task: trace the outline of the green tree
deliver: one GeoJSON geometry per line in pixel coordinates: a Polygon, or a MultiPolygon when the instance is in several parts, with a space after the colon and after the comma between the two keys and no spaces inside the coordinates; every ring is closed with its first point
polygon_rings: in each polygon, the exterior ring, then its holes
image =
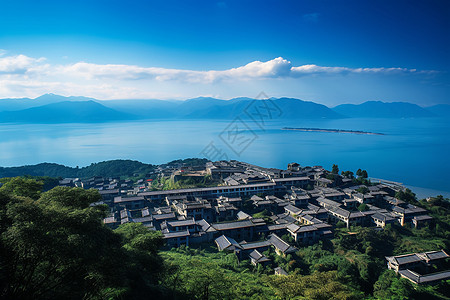
{"type": "Polygon", "coordinates": [[[354,178],[354,173],[351,171],[343,171],[342,170],[341,175],[347,178],[352,179],[354,178]]]}
{"type": "Polygon", "coordinates": [[[366,204],[362,203],[358,206],[358,210],[362,212],[365,211],[369,210],[369,208],[366,204]]]}
{"type": "Polygon", "coordinates": [[[374,285],[374,296],[378,299],[392,299],[397,300],[410,299],[411,295],[413,294],[414,288],[410,282],[406,279],[398,278],[398,276],[393,270],[387,270],[381,274],[379,278],[374,285]]]}
{"type": "Polygon", "coordinates": [[[337,164],[333,164],[332,169],[332,173],[335,174],[339,174],[339,168],[337,164]]]}
{"type": "Polygon", "coordinates": [[[58,187],[42,194],[38,189],[43,185],[30,179],[16,178],[5,183],[0,189],[0,298],[5,299],[102,299],[122,297],[137,298],[145,293],[158,296],[159,287],[156,287],[160,276],[162,262],[157,252],[161,242],[160,234],[152,232],[137,224],[121,227],[116,234],[102,223],[108,209],[105,205],[91,207],[91,203],[99,201],[101,197],[97,190],[85,190],[77,188],[58,187]]]}
{"type": "Polygon", "coordinates": [[[358,169],[356,173],[357,176],[362,176],[362,170],[360,169],[358,169]]]}
{"type": "Polygon", "coordinates": [[[20,177],[16,177],[12,178],[4,178],[0,179],[0,182],[4,184],[0,188],[0,190],[8,194],[18,196],[24,197],[28,197],[32,199],[37,200],[42,191],[43,186],[43,182],[39,182],[33,179],[26,178],[20,177]]]}
{"type": "Polygon", "coordinates": [[[403,201],[411,203],[415,203],[416,201],[416,195],[408,188],[404,189],[406,190],[402,190],[398,191],[395,195],[395,199],[396,198],[403,201]]]}
{"type": "Polygon", "coordinates": [[[155,297],[160,294],[160,289],[157,284],[160,278],[160,274],[164,271],[162,259],[158,254],[159,248],[163,245],[162,234],[159,232],[150,230],[141,223],[128,223],[120,226],[114,231],[122,237],[123,248],[125,251],[125,257],[121,264],[124,266],[125,275],[127,279],[127,297],[138,299],[144,298],[150,294],[155,297]]]}
{"type": "Polygon", "coordinates": [[[275,276],[275,275],[267,277],[267,280],[270,286],[275,289],[277,296],[281,299],[362,299],[362,293],[353,290],[343,283],[339,277],[337,271],[331,271],[327,272],[315,272],[310,275],[302,276],[297,274],[285,276],[275,276]]]}
{"type": "Polygon", "coordinates": [[[366,179],[367,177],[368,179],[368,174],[366,170],[363,170],[361,173],[361,177],[366,179]]]}
{"type": "MultiPolygon", "coordinates": [[[[15,188],[10,195],[3,193],[2,211],[7,220],[7,226],[2,227],[1,238],[1,259],[4,263],[1,272],[6,274],[7,281],[2,284],[1,296],[10,299],[63,298],[71,297],[76,298],[101,298],[117,291],[114,287],[121,284],[115,274],[116,264],[120,263],[122,254],[120,250],[120,238],[102,224],[102,218],[106,215],[104,206],[89,207],[91,200],[99,200],[100,196],[97,191],[87,191],[80,189],[59,188],[42,194],[40,198],[36,201],[28,197],[18,196],[14,193],[24,194],[27,187],[20,189],[15,188]]],[[[36,186],[26,181],[26,185],[32,189],[36,186]]],[[[35,190],[31,190],[31,195],[35,195],[35,190]]]]}

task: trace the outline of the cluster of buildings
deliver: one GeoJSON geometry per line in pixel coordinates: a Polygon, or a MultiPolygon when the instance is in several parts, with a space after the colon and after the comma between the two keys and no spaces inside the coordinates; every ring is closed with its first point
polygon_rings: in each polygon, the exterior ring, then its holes
{"type": "Polygon", "coordinates": [[[433,283],[450,279],[450,270],[447,270],[436,272],[436,269],[442,269],[446,259],[450,257],[443,249],[439,251],[433,251],[421,253],[412,253],[403,255],[386,257],[388,268],[395,271],[397,273],[402,277],[407,279],[416,284],[420,284],[433,283]]]}
{"type": "Polygon", "coordinates": [[[111,214],[103,222],[114,229],[121,224],[137,221],[152,230],[160,230],[168,247],[174,247],[204,243],[214,243],[220,251],[233,251],[241,259],[250,259],[253,264],[267,265],[271,261],[261,253],[272,247],[279,255],[287,255],[297,249],[281,238],[287,235],[298,245],[310,245],[333,237],[333,229],[336,225],[349,227],[353,225],[379,227],[395,224],[421,227],[433,220],[427,215],[425,210],[395,198],[395,193],[403,187],[394,184],[381,182],[370,186],[361,186],[352,179],[338,174],[332,174],[320,166],[302,167],[296,163],[289,164],[286,170],[261,167],[238,161],[217,161],[193,168],[167,166],[158,170],[159,175],[176,180],[190,176],[195,177],[208,175],[220,184],[210,187],[169,190],[151,190],[151,179],[143,179],[136,183],[115,178],[104,179],[95,177],[85,181],[66,179],[60,184],[70,184],[87,188],[98,188],[103,198],[103,202],[111,208],[111,214]]]}

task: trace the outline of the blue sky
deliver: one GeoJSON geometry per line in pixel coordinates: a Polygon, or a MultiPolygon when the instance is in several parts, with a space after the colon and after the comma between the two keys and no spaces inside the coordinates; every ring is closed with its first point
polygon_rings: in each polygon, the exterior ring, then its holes
{"type": "Polygon", "coordinates": [[[341,103],[360,103],[368,100],[407,101],[426,106],[439,103],[450,103],[450,77],[448,73],[450,65],[450,2],[443,1],[255,1],[21,1],[0,0],[0,98],[25,96],[32,97],[49,92],[66,95],[84,95],[102,99],[141,98],[182,99],[199,96],[211,96],[226,99],[239,96],[254,97],[262,91],[273,97],[290,96],[334,106],[341,103]]]}

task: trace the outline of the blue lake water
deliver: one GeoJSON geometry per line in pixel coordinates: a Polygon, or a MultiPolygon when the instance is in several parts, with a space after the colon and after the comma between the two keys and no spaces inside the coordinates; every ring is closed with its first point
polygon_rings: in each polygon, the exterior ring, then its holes
{"type": "Polygon", "coordinates": [[[289,162],[295,161],[303,165],[321,165],[328,169],[335,163],[339,165],[340,170],[351,170],[355,172],[358,168],[366,169],[371,177],[393,180],[415,187],[420,195],[439,193],[450,196],[450,121],[438,118],[428,119],[351,119],[329,120],[269,121],[262,124],[249,120],[232,122],[228,121],[186,121],[160,120],[156,121],[92,124],[0,124],[0,166],[14,166],[44,162],[53,162],[73,166],[84,166],[94,162],[113,159],[133,159],[148,163],[158,164],[181,158],[206,156],[211,159],[226,158],[240,160],[267,167],[285,168],[289,162]],[[355,130],[384,133],[386,135],[363,135],[344,133],[305,132],[280,130],[284,127],[301,127],[355,130]]]}

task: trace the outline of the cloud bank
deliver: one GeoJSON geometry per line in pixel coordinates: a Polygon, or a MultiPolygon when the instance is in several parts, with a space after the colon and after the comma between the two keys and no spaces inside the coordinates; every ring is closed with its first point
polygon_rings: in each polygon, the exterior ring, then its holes
{"type": "Polygon", "coordinates": [[[356,68],[329,66],[321,66],[310,64],[295,66],[288,60],[280,57],[267,61],[254,61],[239,67],[222,70],[191,70],[149,67],[135,65],[113,64],[98,64],[86,62],[77,62],[69,64],[52,64],[47,62],[45,58],[36,58],[20,55],[6,56],[3,51],[0,55],[0,96],[28,96],[46,92],[56,92],[73,95],[90,91],[89,95],[106,98],[118,98],[156,96],[163,95],[157,89],[163,84],[170,84],[174,87],[185,84],[207,85],[213,83],[233,83],[260,80],[274,79],[299,78],[307,76],[337,76],[349,74],[395,74],[432,73],[436,71],[419,71],[415,69],[388,67],[367,68],[367,67],[356,68]],[[148,86],[153,85],[153,90],[148,86]]]}
{"type": "Polygon", "coordinates": [[[204,71],[143,67],[131,65],[115,65],[109,64],[103,65],[83,62],[79,62],[71,65],[60,67],[59,72],[63,74],[71,74],[89,79],[100,78],[113,78],[121,80],[130,80],[153,79],[160,81],[169,81],[174,80],[179,81],[201,83],[210,83],[223,80],[245,80],[275,78],[286,78],[290,77],[295,78],[308,75],[323,74],[372,73],[407,73],[418,72],[414,69],[400,68],[359,68],[337,67],[329,67],[319,66],[312,64],[297,66],[292,66],[291,62],[281,57],[279,57],[265,62],[255,61],[239,67],[225,70],[212,70],[204,71]]]}

